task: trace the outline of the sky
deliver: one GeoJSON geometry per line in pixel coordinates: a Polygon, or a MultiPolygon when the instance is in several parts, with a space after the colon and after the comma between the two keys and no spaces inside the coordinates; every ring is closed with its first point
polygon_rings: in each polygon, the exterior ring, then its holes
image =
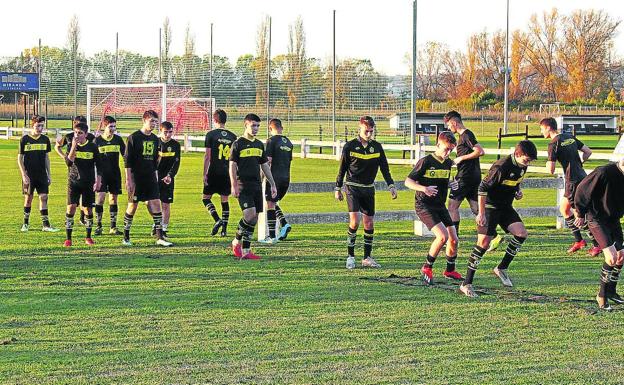
{"type": "MultiPolygon", "coordinates": [[[[81,49],[88,55],[104,50],[115,51],[115,33],[119,32],[119,48],[147,55],[158,56],[158,33],[165,17],[169,16],[172,27],[172,53],[182,54],[185,30],[188,24],[195,37],[197,55],[210,53],[210,24],[213,23],[213,54],[226,56],[233,62],[242,54],[255,52],[256,31],[262,18],[267,15],[272,17],[272,57],[287,52],[288,27],[300,14],[306,31],[308,56],[330,61],[332,55],[332,12],[336,10],[336,49],[338,58],[355,57],[370,58],[375,68],[387,74],[402,74],[409,71],[404,57],[411,55],[412,39],[412,1],[398,0],[314,0],[310,1],[252,0],[203,1],[179,0],[174,1],[112,0],[101,2],[66,0],[35,0],[28,3],[28,9],[36,9],[38,14],[43,15],[38,22],[25,22],[24,17],[24,3],[16,1],[3,1],[0,5],[4,33],[0,47],[0,56],[16,56],[23,48],[35,46],[40,37],[43,45],[62,47],[66,45],[68,24],[74,14],[79,17],[81,30],[81,49]],[[20,31],[9,36],[6,31],[20,31]]],[[[454,49],[464,50],[469,36],[475,32],[504,30],[506,25],[506,0],[419,0],[417,6],[417,41],[419,47],[428,41],[438,41],[454,49]]],[[[561,14],[568,14],[577,9],[603,9],[616,20],[624,20],[624,0],[510,0],[510,30],[524,29],[532,14],[558,8],[561,14]]],[[[615,45],[618,56],[624,56],[624,23],[619,27],[615,45]]]]}

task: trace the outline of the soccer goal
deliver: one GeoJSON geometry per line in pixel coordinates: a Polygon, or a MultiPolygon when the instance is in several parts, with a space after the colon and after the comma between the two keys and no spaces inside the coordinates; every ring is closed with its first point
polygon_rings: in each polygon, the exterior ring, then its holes
{"type": "Polygon", "coordinates": [[[103,116],[110,115],[121,121],[117,124],[122,128],[127,124],[123,121],[139,121],[146,110],[154,110],[159,114],[161,121],[168,120],[173,124],[176,133],[191,131],[195,132],[199,131],[203,132],[210,128],[211,117],[216,105],[214,98],[196,98],[190,97],[193,89],[189,86],[169,85],[162,83],[152,83],[150,84],[107,84],[87,85],[87,120],[91,129],[100,128],[103,116]]]}

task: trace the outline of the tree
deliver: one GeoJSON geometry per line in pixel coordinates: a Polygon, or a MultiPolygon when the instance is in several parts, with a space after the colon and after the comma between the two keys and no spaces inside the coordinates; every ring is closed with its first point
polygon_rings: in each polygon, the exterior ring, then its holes
{"type": "Polygon", "coordinates": [[[77,15],[74,15],[71,19],[68,27],[67,38],[67,47],[70,53],[73,64],[73,92],[74,112],[74,116],[78,115],[77,110],[78,80],[78,53],[80,38],[80,28],[77,15]]]}
{"type": "Polygon", "coordinates": [[[163,22],[162,33],[162,41],[161,64],[161,77],[160,81],[169,82],[170,72],[171,72],[170,63],[170,50],[172,39],[172,30],[169,18],[167,16],[163,22]]]}
{"type": "Polygon", "coordinates": [[[302,19],[299,15],[295,22],[289,26],[288,53],[286,57],[287,67],[286,75],[284,80],[287,84],[287,89],[288,105],[290,109],[294,109],[303,93],[303,85],[306,72],[306,37],[302,19]]]}
{"type": "Polygon", "coordinates": [[[268,75],[268,71],[269,41],[269,17],[265,16],[261,21],[257,29],[256,42],[256,57],[253,63],[256,76],[255,78],[256,82],[256,106],[260,106],[265,105],[268,95],[267,83],[266,80],[268,75]]]}

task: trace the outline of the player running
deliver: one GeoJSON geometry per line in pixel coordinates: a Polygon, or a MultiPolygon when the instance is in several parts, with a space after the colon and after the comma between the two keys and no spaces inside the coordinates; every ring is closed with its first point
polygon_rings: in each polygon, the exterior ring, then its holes
{"type": "Polygon", "coordinates": [[[160,159],[157,170],[158,172],[160,201],[162,206],[163,220],[162,229],[163,237],[167,240],[167,232],[170,219],[171,207],[174,197],[175,177],[179,169],[181,156],[181,150],[179,142],[173,139],[173,126],[169,121],[165,121],[160,124],[160,138],[159,155],[160,159]]]}

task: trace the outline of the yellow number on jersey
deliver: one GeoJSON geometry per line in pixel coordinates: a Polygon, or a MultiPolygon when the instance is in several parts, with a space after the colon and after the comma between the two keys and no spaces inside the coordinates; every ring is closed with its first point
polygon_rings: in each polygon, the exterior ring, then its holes
{"type": "Polygon", "coordinates": [[[150,142],[143,142],[143,155],[150,155],[148,156],[154,155],[154,142],[148,141],[150,142]]]}
{"type": "Polygon", "coordinates": [[[221,159],[229,159],[230,155],[230,146],[228,145],[220,144],[219,147],[219,151],[218,158],[221,159]]]}

